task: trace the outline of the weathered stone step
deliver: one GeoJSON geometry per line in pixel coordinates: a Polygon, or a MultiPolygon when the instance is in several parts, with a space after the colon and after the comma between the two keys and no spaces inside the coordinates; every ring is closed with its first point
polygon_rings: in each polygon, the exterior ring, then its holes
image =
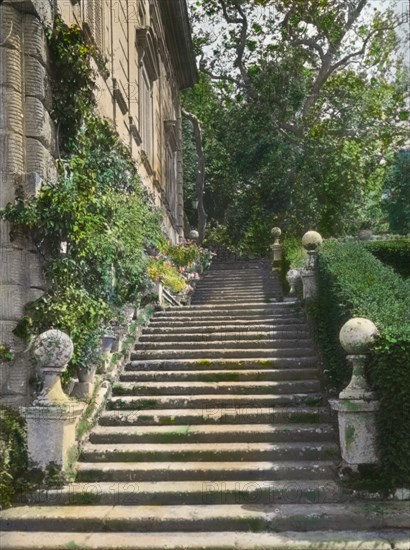
{"type": "Polygon", "coordinates": [[[298,393],[311,393],[320,391],[320,381],[317,379],[310,380],[306,379],[305,380],[277,381],[246,381],[242,382],[236,381],[207,382],[195,381],[177,381],[136,383],[130,382],[120,382],[114,385],[113,390],[113,395],[116,396],[132,395],[136,396],[183,395],[195,395],[210,394],[250,395],[248,394],[282,395],[298,393]]]}
{"type": "Polygon", "coordinates": [[[64,532],[54,533],[51,538],[49,532],[24,532],[4,533],[0,540],[2,550],[64,550],[71,548],[90,550],[244,550],[380,550],[408,550],[409,531],[349,531],[313,531],[305,532],[285,531],[280,533],[264,532],[255,533],[227,531],[207,532],[205,536],[203,532],[148,532],[117,532],[113,533],[91,532],[64,532]]]}
{"type": "Polygon", "coordinates": [[[309,332],[305,327],[296,326],[293,330],[272,331],[254,331],[252,327],[248,327],[248,330],[224,332],[215,331],[209,332],[204,332],[200,330],[193,332],[180,331],[176,333],[154,334],[145,334],[139,337],[139,342],[146,344],[151,343],[163,343],[168,342],[172,343],[193,342],[224,342],[244,340],[259,341],[276,341],[280,340],[305,339],[309,338],[309,332]]]}
{"type": "Polygon", "coordinates": [[[232,332],[243,335],[255,333],[269,333],[280,336],[283,334],[293,333],[302,334],[308,333],[307,325],[298,320],[297,322],[284,324],[276,322],[256,324],[254,323],[234,323],[226,325],[217,324],[192,327],[180,326],[176,322],[176,326],[154,327],[150,325],[142,330],[143,335],[172,335],[176,334],[181,335],[191,335],[212,334],[210,335],[225,334],[232,332]]]}
{"type": "MultiPolygon", "coordinates": [[[[351,529],[366,529],[378,531],[382,529],[408,530],[408,503],[375,502],[364,504],[357,503],[327,504],[310,504],[308,515],[305,505],[291,504],[278,505],[274,507],[230,505],[168,506],[155,507],[135,506],[75,506],[69,507],[49,506],[38,506],[13,508],[0,512],[0,527],[2,531],[26,531],[33,537],[41,530],[53,532],[52,537],[48,536],[46,540],[54,539],[55,533],[86,532],[90,541],[96,532],[104,532],[104,536],[110,537],[113,532],[120,534],[125,531],[133,532],[136,545],[144,532],[162,533],[189,532],[198,532],[203,544],[207,544],[203,532],[233,531],[242,532],[242,536],[248,536],[246,532],[283,531],[303,532],[320,529],[326,531],[349,530],[351,541],[351,529]],[[136,532],[140,532],[140,536],[136,536],[136,532]]],[[[350,544],[345,532],[340,541],[345,541],[346,546],[315,546],[314,550],[324,549],[355,550],[366,548],[366,541],[355,547],[350,544]]],[[[390,533],[388,537],[379,538],[379,542],[396,540],[399,533],[390,533]]],[[[291,548],[289,544],[300,537],[293,535],[282,548],[291,548]]],[[[23,547],[31,550],[43,547],[36,545],[23,547]]],[[[89,548],[101,548],[92,544],[89,548]]],[[[71,547],[66,543],[65,550],[71,547]]],[[[380,546],[381,550],[389,546],[380,546]]],[[[160,549],[168,548],[168,544],[160,549]]]]}
{"type": "Polygon", "coordinates": [[[224,481],[182,481],[138,482],[138,484],[118,482],[74,483],[61,489],[53,489],[46,491],[40,491],[28,497],[30,503],[41,505],[61,505],[84,504],[141,505],[201,505],[228,504],[259,505],[327,503],[337,503],[344,502],[347,498],[338,484],[330,479],[324,480],[270,480],[252,481],[246,480],[224,481]]]}
{"type": "Polygon", "coordinates": [[[322,423],[333,423],[333,418],[329,409],[325,407],[301,407],[249,408],[245,407],[229,408],[220,407],[215,409],[210,408],[188,409],[147,409],[142,411],[138,410],[105,410],[99,418],[99,424],[109,426],[134,425],[170,425],[177,426],[182,425],[213,424],[251,424],[268,423],[272,424],[281,423],[315,424],[322,423]]]}
{"type": "Polygon", "coordinates": [[[202,296],[208,296],[213,297],[218,296],[222,296],[226,297],[231,295],[250,296],[260,294],[264,296],[271,294],[281,295],[280,286],[268,285],[261,283],[250,285],[248,284],[232,286],[222,285],[218,286],[212,285],[197,285],[194,293],[194,297],[201,295],[202,296]]]}
{"type": "MultiPolygon", "coordinates": [[[[235,305],[240,305],[247,302],[246,298],[242,298],[237,296],[236,297],[226,298],[228,297],[220,298],[216,297],[212,298],[207,297],[201,298],[200,297],[192,298],[191,305],[198,306],[203,305],[201,304],[220,306],[218,305],[223,305],[228,308],[235,305]]],[[[249,297],[253,302],[255,304],[261,304],[259,305],[269,304],[277,302],[277,298],[273,297],[260,296],[260,297],[251,296],[249,297]]]]}
{"type": "Polygon", "coordinates": [[[185,381],[197,381],[211,383],[215,382],[266,381],[277,381],[314,379],[318,377],[318,369],[285,369],[263,370],[250,369],[237,371],[238,370],[209,370],[205,372],[200,370],[162,371],[155,371],[155,370],[136,372],[130,372],[126,371],[121,374],[120,379],[123,382],[137,382],[144,383],[150,381],[172,382],[185,381]]]}
{"type": "Polygon", "coordinates": [[[280,461],[284,460],[297,461],[336,460],[340,457],[338,444],[333,442],[269,443],[221,443],[217,445],[212,443],[132,444],[84,444],[81,455],[81,461],[92,462],[141,462],[158,461],[162,462],[169,461],[195,461],[199,462],[208,461],[280,461]]]}
{"type": "Polygon", "coordinates": [[[201,350],[232,349],[234,350],[247,349],[257,350],[262,349],[292,349],[301,348],[305,350],[309,349],[313,352],[312,342],[310,338],[286,339],[269,337],[252,340],[230,340],[232,339],[224,340],[215,339],[205,343],[203,340],[195,341],[183,341],[177,342],[173,341],[145,342],[139,343],[134,346],[134,351],[150,351],[152,352],[166,350],[170,350],[175,352],[178,350],[193,350],[197,351],[201,350]]]}
{"type": "Polygon", "coordinates": [[[230,442],[235,443],[244,442],[248,443],[265,442],[287,442],[330,441],[335,439],[335,433],[334,426],[330,424],[277,424],[272,426],[264,424],[236,425],[224,425],[166,426],[116,426],[112,427],[104,426],[96,426],[90,434],[90,442],[98,444],[143,443],[211,443],[230,442]]]}
{"type": "Polygon", "coordinates": [[[260,394],[250,395],[212,394],[190,395],[182,395],[130,396],[113,397],[107,402],[107,410],[129,409],[132,410],[140,410],[156,408],[195,408],[199,407],[211,409],[232,407],[247,408],[286,406],[300,406],[298,405],[315,406],[322,405],[324,400],[322,394],[308,393],[298,394],[290,393],[292,394],[272,395],[260,394]]]}
{"type": "Polygon", "coordinates": [[[112,481],[134,482],[145,481],[201,481],[264,480],[305,480],[330,479],[335,473],[335,463],[331,461],[265,462],[178,462],[126,463],[116,462],[110,463],[88,462],[78,462],[77,467],[77,481],[83,482],[112,481]]]}
{"type": "Polygon", "coordinates": [[[171,316],[178,317],[195,314],[195,315],[209,313],[215,314],[219,313],[226,314],[227,310],[230,312],[235,311],[242,311],[272,314],[294,312],[295,304],[291,302],[278,302],[280,303],[265,304],[243,303],[236,305],[229,305],[229,307],[225,307],[221,305],[206,305],[177,307],[171,307],[164,311],[159,311],[154,314],[154,319],[171,316]]]}
{"type": "Polygon", "coordinates": [[[139,350],[131,353],[131,360],[157,360],[166,359],[170,360],[195,359],[199,359],[208,360],[220,358],[225,359],[237,359],[244,360],[248,358],[264,358],[272,360],[281,357],[307,357],[315,355],[312,347],[301,347],[295,348],[286,347],[282,348],[264,348],[260,347],[256,349],[238,348],[229,349],[225,348],[209,347],[205,349],[183,349],[179,350],[171,349],[159,350],[139,350]]]}
{"type": "Polygon", "coordinates": [[[187,359],[171,360],[167,359],[146,361],[134,360],[128,363],[125,367],[125,371],[139,371],[160,370],[170,371],[179,370],[204,370],[204,371],[216,369],[230,370],[243,369],[297,369],[302,368],[317,367],[317,358],[313,355],[302,357],[279,357],[266,359],[260,357],[242,360],[225,358],[203,359],[187,359]]]}
{"type": "Polygon", "coordinates": [[[174,329],[187,327],[190,329],[216,327],[226,326],[249,327],[268,324],[273,327],[283,327],[301,325],[305,325],[305,320],[293,316],[273,317],[259,316],[255,317],[245,318],[241,315],[240,317],[230,316],[226,316],[222,318],[215,317],[210,319],[199,319],[196,317],[189,320],[179,320],[174,319],[152,320],[149,325],[151,329],[174,329]]]}

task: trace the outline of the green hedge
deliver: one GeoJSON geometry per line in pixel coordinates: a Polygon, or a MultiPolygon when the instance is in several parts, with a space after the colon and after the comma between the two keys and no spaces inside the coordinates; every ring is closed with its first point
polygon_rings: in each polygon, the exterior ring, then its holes
{"type": "Polygon", "coordinates": [[[380,335],[374,345],[369,360],[369,377],[381,403],[378,419],[379,444],[382,474],[391,487],[410,484],[410,401],[410,283],[401,279],[390,267],[385,266],[364,247],[356,243],[339,243],[331,241],[323,245],[319,255],[318,270],[319,297],[314,307],[317,332],[324,356],[328,381],[331,387],[338,392],[348,383],[351,374],[338,339],[340,328],[350,317],[359,316],[369,318],[378,326],[380,335]]]}
{"type": "Polygon", "coordinates": [[[372,241],[365,244],[366,248],[384,264],[390,266],[398,273],[405,278],[410,278],[410,240],[401,240],[399,241],[372,241]]]}

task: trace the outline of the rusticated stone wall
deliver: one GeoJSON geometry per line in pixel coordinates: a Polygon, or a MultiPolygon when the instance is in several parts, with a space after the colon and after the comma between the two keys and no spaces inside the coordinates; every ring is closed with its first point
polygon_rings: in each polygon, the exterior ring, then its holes
{"type": "MultiPolygon", "coordinates": [[[[47,1],[5,1],[0,7],[0,205],[2,209],[19,194],[27,196],[37,193],[43,180],[54,180],[56,176],[55,161],[55,130],[49,113],[51,106],[51,95],[47,71],[48,61],[43,24],[52,22],[53,13],[51,3],[47,1]]],[[[21,234],[12,231],[8,223],[0,220],[0,343],[9,345],[17,354],[14,363],[0,362],[0,392],[2,401],[12,404],[27,402],[30,371],[23,341],[13,335],[13,329],[24,314],[24,304],[42,295],[44,285],[40,262],[32,243],[21,234]]]]}

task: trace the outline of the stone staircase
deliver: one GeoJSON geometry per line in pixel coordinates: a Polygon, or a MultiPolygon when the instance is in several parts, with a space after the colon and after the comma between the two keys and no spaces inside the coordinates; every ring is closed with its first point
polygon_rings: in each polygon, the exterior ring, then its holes
{"type": "Polygon", "coordinates": [[[322,391],[316,355],[306,322],[296,303],[282,300],[282,290],[266,262],[243,262],[216,262],[198,285],[191,306],[157,312],[137,344],[131,360],[113,389],[113,394],[81,454],[76,482],[62,489],[34,494],[29,504],[0,512],[2,534],[0,549],[127,549],[146,550],[311,549],[409,549],[408,507],[392,502],[356,502],[340,488],[334,472],[340,459],[336,428],[322,391]]]}

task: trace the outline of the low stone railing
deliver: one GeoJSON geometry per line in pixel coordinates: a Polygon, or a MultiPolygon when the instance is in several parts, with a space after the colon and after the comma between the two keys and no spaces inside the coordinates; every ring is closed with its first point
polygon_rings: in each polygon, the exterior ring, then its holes
{"type": "MultiPolygon", "coordinates": [[[[350,383],[339,395],[339,399],[330,400],[330,407],[337,412],[338,416],[340,446],[343,460],[351,468],[356,470],[360,464],[372,464],[378,462],[376,419],[376,412],[380,406],[374,394],[370,389],[365,378],[364,367],[371,344],[378,332],[376,327],[372,321],[362,318],[352,318],[340,328],[340,342],[347,355],[347,360],[352,364],[352,377],[350,383]]],[[[303,269],[291,269],[287,274],[291,296],[296,296],[295,288],[298,281],[302,280],[303,290],[303,299],[309,301],[315,298],[318,292],[317,279],[317,267],[318,249],[323,240],[320,234],[314,231],[309,231],[302,237],[302,244],[309,256],[303,269]]]]}

